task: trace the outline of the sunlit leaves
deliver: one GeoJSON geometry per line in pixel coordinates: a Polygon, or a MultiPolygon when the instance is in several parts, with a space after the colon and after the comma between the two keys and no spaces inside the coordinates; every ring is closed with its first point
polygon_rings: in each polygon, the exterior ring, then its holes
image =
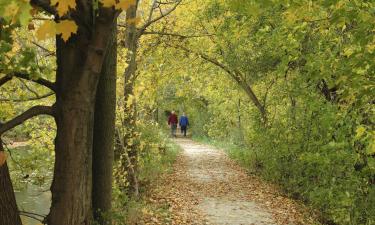
{"type": "Polygon", "coordinates": [[[74,21],[70,20],[63,20],[56,24],[56,28],[57,34],[61,34],[63,40],[66,41],[68,40],[70,36],[74,33],[77,33],[78,27],[74,21]]]}
{"type": "Polygon", "coordinates": [[[42,40],[53,37],[56,35],[60,34],[63,40],[67,41],[72,34],[77,33],[78,27],[74,21],[70,20],[63,20],[57,23],[53,21],[45,21],[39,28],[36,32],[36,37],[40,40],[42,40]]]}
{"type": "Polygon", "coordinates": [[[358,138],[362,137],[366,130],[366,128],[362,126],[359,126],[356,130],[356,138],[358,138]]]}
{"type": "Polygon", "coordinates": [[[137,17],[133,18],[127,19],[127,24],[135,24],[136,25],[140,23],[141,22],[141,18],[140,17],[137,17]]]}
{"type": "MultiPolygon", "coordinates": [[[[22,26],[30,26],[33,30],[34,24],[29,24],[32,15],[35,15],[35,11],[30,4],[29,0],[0,0],[0,15],[7,21],[12,24],[18,23],[22,26]]],[[[64,19],[60,22],[55,23],[51,21],[44,21],[37,31],[36,36],[38,40],[44,40],[52,37],[56,35],[61,34],[62,39],[66,41],[70,38],[72,34],[77,33],[78,25],[71,19],[64,19]]],[[[68,12],[75,9],[77,5],[75,0],[51,0],[50,5],[55,8],[58,16],[62,17],[68,14],[68,12]]],[[[135,4],[135,0],[122,0],[118,1],[112,0],[100,0],[101,4],[105,7],[114,7],[118,10],[127,10],[130,6],[135,4]]],[[[134,22],[136,23],[138,20],[137,18],[134,22]]]]}
{"type": "Polygon", "coordinates": [[[119,0],[119,1],[116,5],[116,9],[118,9],[127,10],[131,5],[135,5],[135,1],[137,0],[119,0]]]}
{"type": "Polygon", "coordinates": [[[127,10],[130,6],[135,5],[135,1],[137,0],[118,0],[120,1],[112,0],[100,0],[104,7],[110,7],[114,6],[116,9],[127,10]]]}
{"type": "MultiPolygon", "coordinates": [[[[375,131],[373,131],[372,134],[371,138],[371,142],[368,149],[367,150],[367,154],[370,155],[375,155],[375,131]]],[[[375,169],[375,164],[374,167],[375,169]]]]}
{"type": "Polygon", "coordinates": [[[27,25],[31,17],[30,13],[31,7],[28,0],[13,0],[9,1],[5,0],[0,0],[0,15],[6,20],[13,24],[19,22],[22,26],[27,25]]]}
{"type": "Polygon", "coordinates": [[[45,40],[45,39],[54,37],[56,34],[56,23],[53,21],[48,21],[50,20],[46,21],[40,26],[36,32],[36,36],[38,40],[45,40]]]}
{"type": "Polygon", "coordinates": [[[17,15],[19,8],[18,4],[16,2],[12,1],[11,3],[6,6],[4,10],[4,14],[3,14],[5,18],[12,18],[12,19],[17,15]]]}
{"type": "MultiPolygon", "coordinates": [[[[375,169],[375,145],[373,129],[374,119],[373,101],[374,97],[374,40],[375,22],[371,17],[374,7],[372,1],[331,0],[325,1],[288,1],[274,0],[262,5],[263,1],[229,0],[217,0],[207,1],[201,0],[204,10],[192,9],[193,17],[182,12],[177,15],[176,24],[171,30],[197,32],[202,28],[208,33],[214,33],[213,37],[184,40],[181,44],[197,51],[203,51],[218,60],[242,71],[252,78],[249,82],[255,86],[255,92],[264,98],[267,89],[268,94],[264,99],[272,123],[266,130],[257,126],[257,119],[247,101],[239,108],[237,102],[243,93],[236,91],[236,85],[222,78],[219,70],[210,71],[202,65],[196,65],[188,56],[178,57],[178,53],[161,48],[152,54],[152,62],[159,65],[164,64],[163,69],[152,71],[150,63],[144,62],[147,68],[141,71],[143,79],[149,88],[142,93],[139,104],[165,109],[186,108],[201,127],[202,133],[216,139],[237,140],[239,127],[243,129],[246,148],[238,154],[239,160],[246,161],[246,165],[256,164],[256,168],[294,193],[300,194],[338,224],[359,224],[374,221],[374,214],[367,211],[374,201],[374,192],[369,193],[375,169]],[[207,100],[203,110],[189,101],[197,92],[207,100]],[[168,79],[160,84],[160,74],[171,74],[168,79]],[[180,70],[176,65],[182,63],[185,59],[187,66],[180,70]],[[189,83],[184,83],[183,76],[192,77],[189,83]],[[352,209],[353,218],[346,212],[349,205],[352,209]],[[254,149],[257,153],[254,159],[249,149],[254,149]],[[204,82],[204,77],[210,77],[211,73],[216,75],[204,82]],[[258,12],[251,13],[258,10],[251,3],[259,4],[258,12]],[[189,74],[196,67],[198,72],[189,74]],[[237,116],[241,116],[241,124],[237,120],[237,116]],[[194,24],[194,16],[199,17],[194,24]],[[173,57],[167,57],[173,53],[173,57]]],[[[173,42],[171,37],[167,43],[173,42]]]]}
{"type": "Polygon", "coordinates": [[[64,15],[71,9],[75,9],[76,5],[76,0],[51,0],[51,4],[52,6],[56,6],[57,11],[59,16],[63,16],[64,15]]]}

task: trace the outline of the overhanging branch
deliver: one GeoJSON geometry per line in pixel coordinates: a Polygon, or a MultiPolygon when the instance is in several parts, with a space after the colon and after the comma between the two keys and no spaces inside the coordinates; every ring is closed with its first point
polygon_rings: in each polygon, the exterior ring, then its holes
{"type": "Polygon", "coordinates": [[[47,93],[47,94],[36,97],[29,98],[25,99],[12,99],[0,98],[0,102],[25,102],[30,101],[41,100],[41,99],[49,97],[55,94],[54,92],[49,92],[51,93],[47,93]]]}
{"type": "Polygon", "coordinates": [[[31,108],[19,115],[8,121],[4,123],[0,123],[0,135],[1,135],[5,132],[21,124],[27,120],[36,116],[41,115],[49,115],[53,116],[53,106],[43,106],[39,105],[31,108]]]}
{"type": "Polygon", "coordinates": [[[28,74],[23,73],[19,72],[16,72],[9,75],[7,76],[13,76],[27,80],[32,81],[39,84],[44,86],[50,89],[55,92],[56,90],[55,83],[45,79],[41,78],[34,79],[36,80],[30,78],[28,74]]]}
{"type": "Polygon", "coordinates": [[[265,107],[259,100],[252,89],[252,88],[244,79],[244,77],[240,71],[236,69],[232,70],[227,66],[221,63],[217,60],[203,53],[193,51],[190,49],[180,45],[176,46],[168,45],[167,43],[167,47],[168,46],[181,49],[188,53],[197,55],[198,56],[216,66],[220,68],[229,74],[246,93],[257,108],[259,111],[262,117],[264,123],[267,123],[267,113],[265,107]]]}
{"type": "Polygon", "coordinates": [[[190,38],[194,38],[203,37],[212,36],[215,34],[206,34],[190,35],[184,35],[175,33],[171,33],[160,31],[144,31],[143,34],[146,35],[152,35],[169,36],[176,37],[185,39],[190,38]]]}
{"type": "Polygon", "coordinates": [[[180,49],[188,53],[196,55],[204,59],[204,60],[209,62],[222,69],[230,75],[237,81],[236,74],[232,71],[225,65],[216,60],[217,59],[212,58],[205,54],[200,52],[196,52],[190,49],[180,45],[172,46],[174,45],[165,44],[168,46],[175,48],[180,49]]]}

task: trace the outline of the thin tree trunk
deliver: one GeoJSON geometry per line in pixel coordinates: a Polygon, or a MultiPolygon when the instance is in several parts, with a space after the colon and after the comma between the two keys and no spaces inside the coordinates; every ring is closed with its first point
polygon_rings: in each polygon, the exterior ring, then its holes
{"type": "Polygon", "coordinates": [[[250,99],[260,112],[263,124],[265,124],[266,125],[268,121],[267,114],[265,107],[266,106],[263,106],[255,94],[252,89],[248,84],[244,82],[238,81],[239,84],[243,89],[249,97],[250,99]]]}
{"type": "MultiPolygon", "coordinates": [[[[127,58],[126,59],[128,66],[124,73],[125,82],[124,87],[124,98],[125,102],[128,102],[130,96],[133,95],[133,89],[136,76],[137,63],[136,63],[138,44],[139,38],[136,26],[133,22],[137,15],[138,0],[135,5],[130,7],[126,12],[126,16],[127,26],[125,33],[125,46],[128,50],[127,58]]],[[[125,104],[124,109],[125,120],[124,123],[127,127],[126,128],[126,132],[124,138],[125,149],[127,152],[128,160],[125,162],[127,174],[127,181],[129,182],[128,191],[128,195],[132,197],[138,197],[139,191],[137,176],[137,147],[133,143],[129,145],[129,140],[134,138],[136,116],[135,101],[132,105],[125,104]]]]}
{"type": "MultiPolygon", "coordinates": [[[[2,165],[0,165],[0,224],[3,225],[22,225],[17,206],[13,188],[12,183],[10,177],[9,170],[6,162],[2,165]]],[[[0,151],[4,151],[3,146],[1,140],[0,141],[0,151]]]]}
{"type": "Polygon", "coordinates": [[[112,223],[107,219],[103,219],[102,215],[110,211],[111,210],[112,190],[112,178],[114,154],[115,117],[116,105],[116,75],[117,53],[117,33],[116,25],[115,23],[109,47],[106,55],[104,61],[96,95],[95,113],[94,120],[94,131],[93,154],[93,198],[94,219],[101,225],[108,225],[112,223]]]}
{"type": "Polygon", "coordinates": [[[241,100],[239,97],[238,102],[237,109],[238,117],[238,121],[239,137],[239,142],[242,144],[244,140],[243,130],[242,128],[241,113],[241,100]]]}
{"type": "Polygon", "coordinates": [[[92,20],[91,7],[77,8],[77,13],[86,25],[79,25],[78,33],[71,38],[65,43],[59,36],[56,41],[57,70],[56,77],[56,93],[55,116],[57,131],[55,142],[55,161],[54,176],[51,189],[52,193],[52,203],[50,213],[47,218],[47,225],[92,225],[92,152],[93,140],[94,112],[96,91],[108,42],[112,32],[114,17],[114,12],[110,9],[103,9],[100,13],[100,18],[96,20],[93,26],[92,20]],[[90,10],[89,12],[83,10],[90,10]]]}

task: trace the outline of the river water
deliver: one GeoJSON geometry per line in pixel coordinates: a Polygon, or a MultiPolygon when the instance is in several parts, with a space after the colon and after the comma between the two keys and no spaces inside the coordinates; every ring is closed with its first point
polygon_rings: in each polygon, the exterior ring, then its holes
{"type": "MultiPolygon", "coordinates": [[[[30,182],[25,185],[27,186],[21,185],[23,189],[15,190],[15,194],[18,208],[22,212],[27,212],[28,216],[22,215],[27,213],[21,213],[21,218],[24,225],[39,225],[42,223],[40,222],[49,212],[51,201],[51,192],[47,188],[50,184],[46,183],[42,187],[35,185],[30,182]],[[36,218],[34,219],[30,217],[36,218]]],[[[9,143],[8,148],[12,150],[13,157],[9,158],[9,164],[10,170],[20,169],[15,166],[16,164],[14,158],[18,159],[25,158],[32,154],[29,147],[27,142],[14,142],[10,144],[9,143]]],[[[33,171],[29,171],[26,173],[30,173],[33,171]]]]}
{"type": "MultiPolygon", "coordinates": [[[[28,184],[28,186],[23,190],[15,193],[18,206],[20,211],[31,213],[30,216],[37,218],[40,220],[43,219],[37,215],[42,215],[44,216],[48,214],[51,202],[51,192],[48,190],[42,190],[39,186],[28,184]]],[[[37,225],[42,223],[35,219],[29,218],[31,217],[21,216],[24,225],[37,225]]]]}

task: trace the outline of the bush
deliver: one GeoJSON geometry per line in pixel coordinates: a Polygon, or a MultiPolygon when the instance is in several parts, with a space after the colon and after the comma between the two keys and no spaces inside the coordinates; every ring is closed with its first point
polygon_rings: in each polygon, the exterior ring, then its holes
{"type": "Polygon", "coordinates": [[[149,207],[144,201],[143,198],[147,193],[152,183],[156,182],[161,174],[169,171],[179,151],[179,147],[168,139],[168,135],[162,130],[157,123],[153,122],[137,121],[137,138],[134,142],[138,148],[138,180],[140,187],[140,199],[130,199],[115,183],[113,190],[113,211],[106,216],[112,220],[112,224],[116,225],[131,224],[137,224],[143,213],[143,211],[149,207]]]}
{"type": "Polygon", "coordinates": [[[239,148],[232,145],[220,145],[228,151],[230,156],[238,161],[252,172],[258,173],[268,180],[278,184],[291,196],[302,199],[316,209],[320,210],[324,218],[336,224],[361,224],[366,225],[375,224],[375,199],[374,176],[375,172],[374,159],[371,155],[366,154],[371,144],[366,138],[366,134],[357,133],[362,131],[353,128],[357,126],[354,120],[342,122],[346,118],[337,118],[338,110],[330,106],[322,104],[316,106],[319,110],[312,107],[298,111],[295,120],[288,120],[289,114],[284,118],[280,118],[270,127],[265,128],[260,124],[252,126],[248,134],[245,147],[239,148]]]}

